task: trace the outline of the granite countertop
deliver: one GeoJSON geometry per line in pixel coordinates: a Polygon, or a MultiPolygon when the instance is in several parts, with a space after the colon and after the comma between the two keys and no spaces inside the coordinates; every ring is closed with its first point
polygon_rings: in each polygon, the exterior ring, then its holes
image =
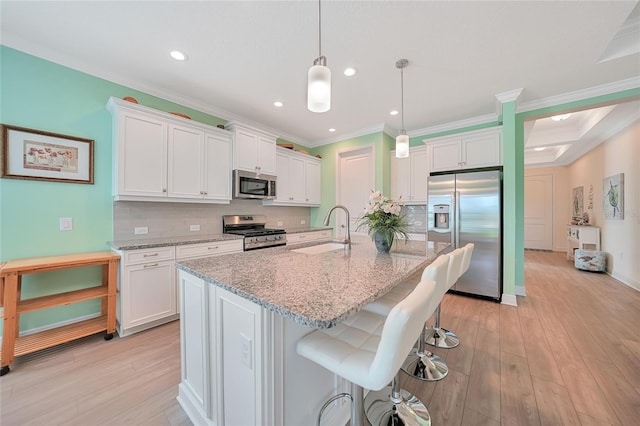
{"type": "Polygon", "coordinates": [[[234,254],[176,262],[177,268],[185,271],[304,325],[316,328],[329,328],[391,290],[396,285],[424,268],[436,258],[437,253],[446,248],[449,244],[420,241],[395,242],[390,254],[378,254],[372,241],[366,237],[354,237],[351,251],[347,254],[343,249],[316,254],[296,253],[297,249],[326,243],[310,243],[287,247],[276,247],[234,254]]]}
{"type": "Polygon", "coordinates": [[[183,236],[175,237],[165,237],[117,241],[113,241],[108,243],[112,248],[120,250],[133,250],[160,247],[182,245],[212,242],[230,240],[241,240],[244,238],[240,235],[228,234],[210,234],[206,235],[183,236]]]}
{"type": "Polygon", "coordinates": [[[284,228],[284,230],[288,233],[292,234],[308,232],[314,232],[327,230],[331,230],[334,228],[330,227],[319,227],[303,226],[299,226],[301,227],[284,228]]]}

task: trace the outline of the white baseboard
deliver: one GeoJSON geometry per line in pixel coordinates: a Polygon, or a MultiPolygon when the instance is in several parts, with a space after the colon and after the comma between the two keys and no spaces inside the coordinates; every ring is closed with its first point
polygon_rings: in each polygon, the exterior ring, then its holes
{"type": "Polygon", "coordinates": [[[516,296],[526,296],[526,290],[524,286],[515,286],[515,291],[514,291],[516,296]]]}
{"type": "Polygon", "coordinates": [[[632,288],[640,292],[640,282],[638,282],[625,276],[619,274],[606,272],[608,275],[626,285],[627,286],[632,288]]]}
{"type": "Polygon", "coordinates": [[[518,306],[517,303],[516,295],[504,294],[503,292],[502,297],[501,304],[503,304],[513,306],[518,306]]]}

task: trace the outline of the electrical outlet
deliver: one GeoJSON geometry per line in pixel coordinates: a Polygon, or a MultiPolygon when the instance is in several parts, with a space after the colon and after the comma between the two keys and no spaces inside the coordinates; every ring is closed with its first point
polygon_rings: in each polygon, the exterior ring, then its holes
{"type": "Polygon", "coordinates": [[[135,227],[134,230],[134,234],[137,235],[148,234],[148,227],[135,227]]]}
{"type": "Polygon", "coordinates": [[[200,231],[200,225],[198,224],[194,224],[196,225],[190,225],[190,231],[200,231]]]}
{"type": "Polygon", "coordinates": [[[241,362],[251,370],[253,369],[253,354],[252,339],[246,336],[242,333],[240,333],[241,351],[241,362]]]}
{"type": "Polygon", "coordinates": [[[62,231],[71,231],[73,228],[73,222],[72,218],[60,218],[59,221],[59,230],[62,231]]]}
{"type": "Polygon", "coordinates": [[[282,221],[278,221],[277,224],[277,226],[283,226],[283,222],[282,221]]]}
{"type": "Polygon", "coordinates": [[[306,223],[306,219],[305,221],[304,219],[300,221],[301,225],[305,225],[306,223]]]}

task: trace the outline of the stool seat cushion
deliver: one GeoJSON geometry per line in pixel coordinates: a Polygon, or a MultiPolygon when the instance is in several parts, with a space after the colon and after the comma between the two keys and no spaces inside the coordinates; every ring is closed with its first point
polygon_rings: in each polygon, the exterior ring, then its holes
{"type": "Polygon", "coordinates": [[[435,300],[435,282],[428,280],[420,282],[410,294],[396,305],[386,317],[372,312],[362,310],[349,317],[332,328],[316,330],[301,338],[296,345],[298,354],[311,360],[349,381],[364,388],[372,390],[380,390],[388,384],[398,371],[419,335],[427,318],[431,316],[439,301],[435,300]]]}

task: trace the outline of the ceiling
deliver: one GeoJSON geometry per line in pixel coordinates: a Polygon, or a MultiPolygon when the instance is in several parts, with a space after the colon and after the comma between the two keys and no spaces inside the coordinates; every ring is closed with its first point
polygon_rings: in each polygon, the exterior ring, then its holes
{"type": "MultiPolygon", "coordinates": [[[[496,95],[522,87],[519,106],[541,106],[563,94],[580,93],[614,84],[624,88],[640,85],[640,56],[637,48],[627,49],[638,42],[637,28],[628,24],[637,1],[455,1],[322,1],[322,51],[332,72],[332,106],[330,111],[319,115],[306,109],[306,72],[318,54],[318,3],[314,1],[278,1],[66,2],[54,1],[0,1],[0,33],[2,44],[220,117],[268,127],[285,139],[311,147],[384,129],[392,135],[401,127],[401,115],[391,116],[390,111],[400,109],[400,73],[394,62],[403,57],[410,61],[404,72],[404,122],[409,135],[420,136],[449,123],[496,118],[496,95]],[[186,52],[189,60],[178,63],[168,55],[173,48],[186,52]],[[345,77],[342,72],[348,65],[358,68],[355,77],[345,77]],[[277,99],[285,104],[279,109],[272,105],[277,99]]],[[[534,145],[550,145],[547,151],[535,152],[535,165],[558,164],[569,159],[568,141],[593,141],[598,126],[588,126],[601,116],[600,126],[623,111],[617,106],[607,114],[605,110],[575,115],[561,123],[562,135],[542,139],[554,133],[544,119],[527,123],[527,156],[534,145]]]]}

